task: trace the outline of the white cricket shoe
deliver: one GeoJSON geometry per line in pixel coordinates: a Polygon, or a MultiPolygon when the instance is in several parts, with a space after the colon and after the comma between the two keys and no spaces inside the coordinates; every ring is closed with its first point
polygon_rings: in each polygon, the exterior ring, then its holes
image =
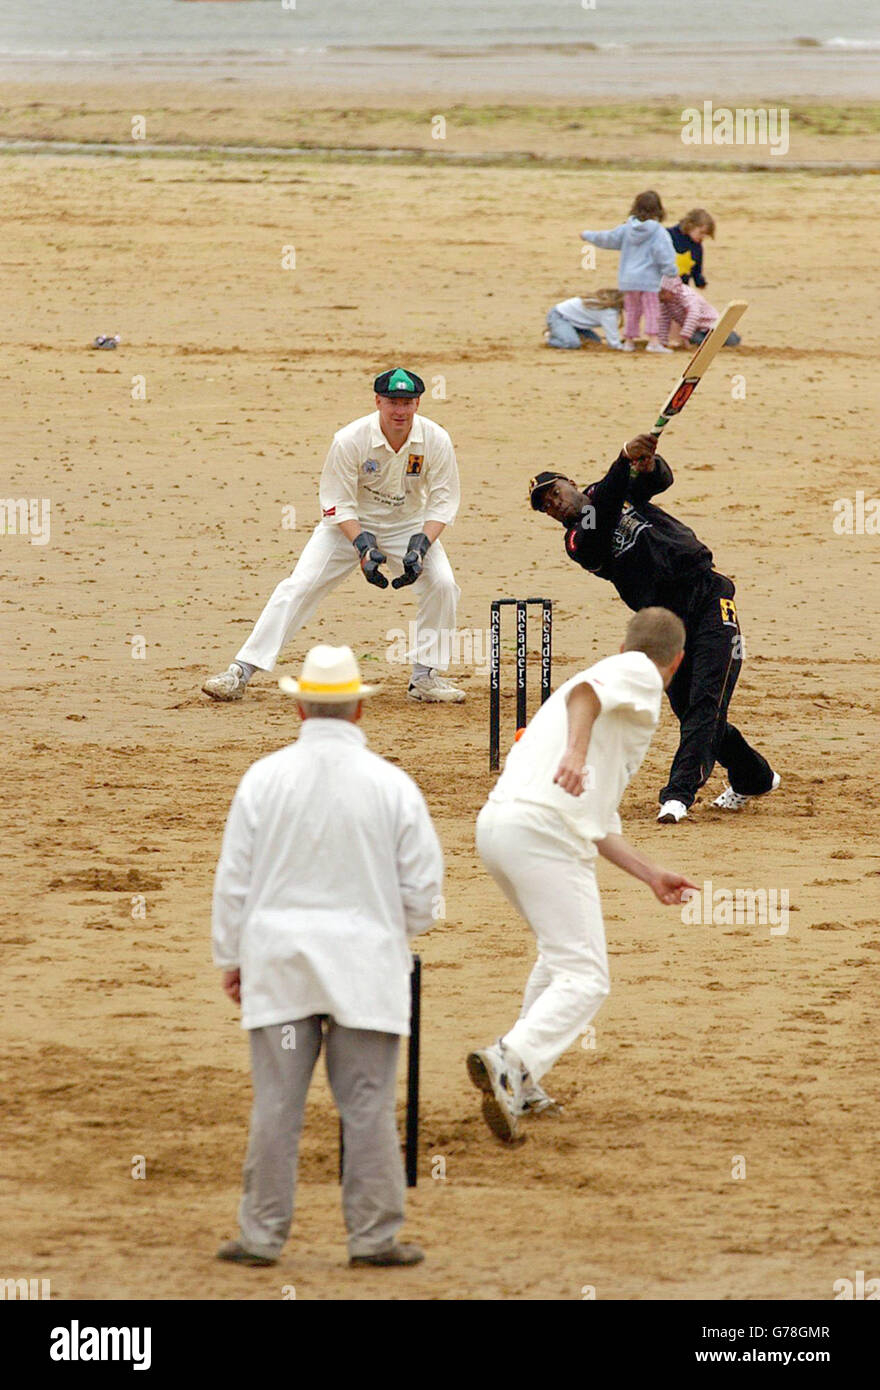
{"type": "Polygon", "coordinates": [[[562,1112],[563,1106],[549,1095],[538,1083],[531,1081],[528,1072],[523,1071],[521,1079],[521,1114],[536,1115],[546,1113],[556,1114],[562,1112]]]}
{"type": "Polygon", "coordinates": [[[646,348],[646,352],[665,354],[670,353],[674,350],[659,343],[656,344],[648,344],[646,348]]]}
{"type": "Polygon", "coordinates": [[[518,1117],[523,1111],[522,1061],[499,1040],[488,1048],[470,1053],[467,1058],[468,1074],[474,1086],[484,1094],[482,1109],[483,1116],[491,1132],[505,1143],[513,1143],[519,1139],[518,1117]]]}
{"type": "MultiPolygon", "coordinates": [[[[737,793],[729,786],[711,803],[714,807],[726,810],[739,811],[751,800],[755,798],[751,795],[745,795],[737,793]]],[[[777,789],[781,782],[780,775],[774,772],[771,786],[767,792],[756,795],[764,796],[777,789]]]]}
{"type": "Polygon", "coordinates": [[[625,352],[635,352],[635,343],[631,340],[628,339],[624,341],[621,350],[625,352]]]}
{"type": "Polygon", "coordinates": [[[657,819],[659,823],[666,824],[676,824],[687,817],[687,809],[683,803],[675,799],[664,802],[661,806],[657,819]]]}
{"type": "Polygon", "coordinates": [[[415,679],[411,679],[407,691],[407,696],[413,700],[425,702],[444,702],[459,703],[465,701],[465,692],[432,669],[428,674],[415,679]]]}
{"type": "Polygon", "coordinates": [[[213,699],[220,701],[234,701],[241,700],[245,693],[247,684],[244,680],[241,668],[237,663],[231,663],[227,670],[207,679],[200,689],[213,699]]]}

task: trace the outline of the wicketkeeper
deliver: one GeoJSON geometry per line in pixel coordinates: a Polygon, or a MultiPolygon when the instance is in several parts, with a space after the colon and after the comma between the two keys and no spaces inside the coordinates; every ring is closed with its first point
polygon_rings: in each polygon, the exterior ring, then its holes
{"type": "Polygon", "coordinates": [[[376,410],[337,431],[324,464],[320,482],[322,518],[303,550],[291,576],[276,587],[251,634],[227,670],[207,679],[201,689],[215,700],[240,700],[255,669],[272,671],[283,646],[311,616],[321,601],[359,564],[367,584],[384,590],[390,584],[386,569],[396,577],[390,582],[395,590],[411,585],[418,604],[408,697],[423,702],[462,702],[466,694],[442,675],[449,663],[460,592],[439,536],[455,520],[461,498],[455,449],[446,430],[417,412],[425,383],[413,372],[399,368],[383,372],[374,382],[376,410]]]}

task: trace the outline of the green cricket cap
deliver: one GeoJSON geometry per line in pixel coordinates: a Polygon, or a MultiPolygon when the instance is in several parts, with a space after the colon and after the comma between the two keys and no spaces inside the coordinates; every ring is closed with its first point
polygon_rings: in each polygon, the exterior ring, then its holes
{"type": "Polygon", "coordinates": [[[400,368],[395,368],[381,374],[374,380],[374,390],[376,394],[391,398],[412,398],[421,396],[425,389],[424,383],[418,375],[400,368]]]}

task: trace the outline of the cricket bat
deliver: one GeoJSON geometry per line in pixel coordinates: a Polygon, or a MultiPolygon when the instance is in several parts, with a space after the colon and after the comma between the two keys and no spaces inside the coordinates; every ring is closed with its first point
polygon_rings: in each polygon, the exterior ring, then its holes
{"type": "Polygon", "coordinates": [[[748,306],[746,301],[736,300],[728,303],[717,322],[697,349],[662,409],[657,420],[650,433],[658,438],[673,416],[677,415],[684,407],[730,333],[748,306]]]}

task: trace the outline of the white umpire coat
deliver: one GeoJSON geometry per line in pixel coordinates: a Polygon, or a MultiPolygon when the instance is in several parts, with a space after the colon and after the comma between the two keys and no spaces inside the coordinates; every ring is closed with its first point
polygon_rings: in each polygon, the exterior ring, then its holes
{"type": "Polygon", "coordinates": [[[252,1029],[327,1013],[345,1027],[409,1034],[410,938],[431,926],[442,888],[443,854],[420,790],[408,775],[369,750],[360,728],[346,720],[307,719],[296,742],[258,761],[244,775],[231,805],[215,876],[212,935],[213,959],[218,967],[241,970],[242,1027],[252,1029]]]}

